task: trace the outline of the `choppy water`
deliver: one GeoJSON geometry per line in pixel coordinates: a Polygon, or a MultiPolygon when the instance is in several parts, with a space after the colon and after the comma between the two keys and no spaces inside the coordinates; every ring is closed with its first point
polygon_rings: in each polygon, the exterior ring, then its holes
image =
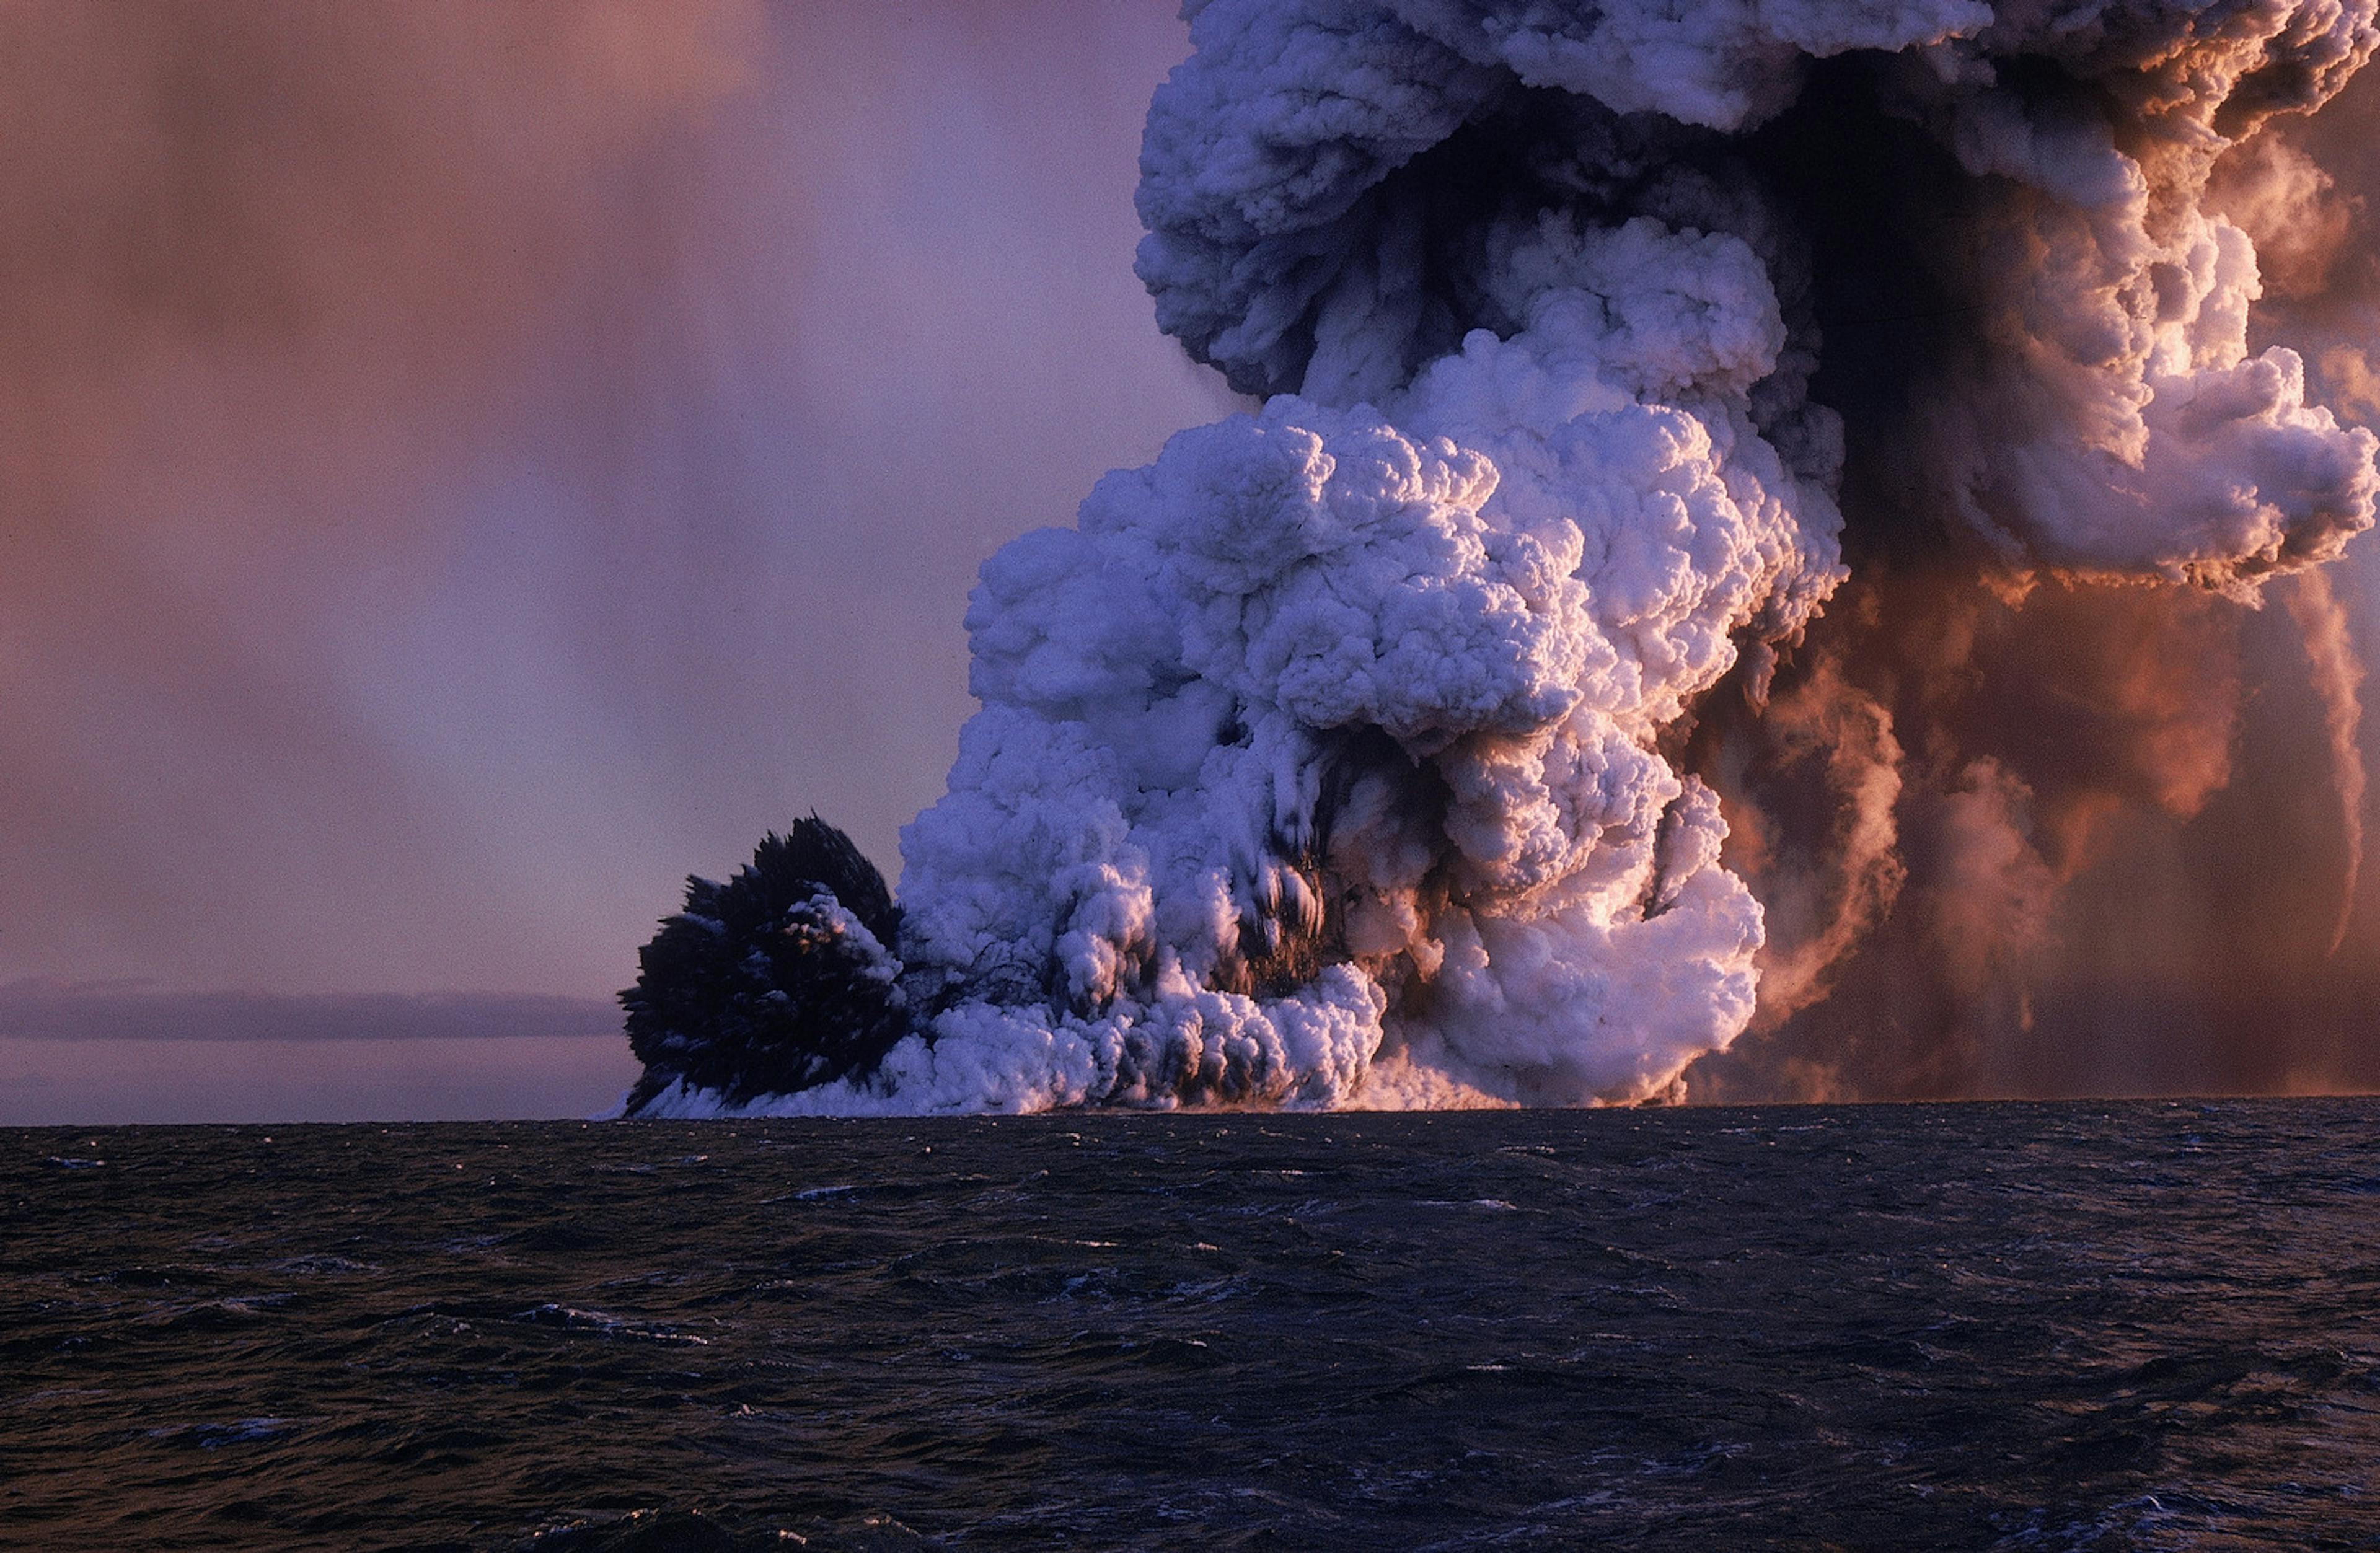
{"type": "Polygon", "coordinates": [[[2290,1548],[2380,1547],[2380,1101],[1411,1115],[1074,1117],[1026,1121],[155,1129],[0,1132],[0,1542],[14,1547],[955,1547],[2290,1548]]]}

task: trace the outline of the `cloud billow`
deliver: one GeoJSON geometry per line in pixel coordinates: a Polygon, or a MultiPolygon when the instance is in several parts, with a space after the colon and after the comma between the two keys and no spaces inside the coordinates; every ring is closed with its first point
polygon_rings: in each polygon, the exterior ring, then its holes
{"type": "MultiPolygon", "coordinates": [[[[1693,1064],[1828,996],[1830,969],[1895,909],[1913,865],[1945,924],[1971,907],[2001,926],[1965,943],[1977,988],[2037,936],[2061,877],[2024,831],[2034,790],[1980,747],[1948,774],[1909,770],[1914,722],[1874,666],[1924,599],[2019,598],[2040,587],[2252,601],[2269,579],[2329,562],[2374,516],[2375,438],[2312,401],[2301,355],[2248,339],[2261,285],[2254,240],[2208,197],[2219,160],[2275,115],[2319,107],[2374,48],[2372,6],[1874,4],[1566,6],[1475,0],[1213,0],[1192,8],[1193,55],[1156,94],[1143,147],[1139,268],[1162,326],[1262,407],[1175,437],[1153,464],[1102,479],[1072,528],[1028,533],[989,561],[967,614],[977,697],[946,795],[905,830],[901,989],[916,1025],[874,1071],[756,1103],[772,1110],[1029,1110],[1081,1103],[1294,1105],[1628,1102],[1676,1094],[1693,1064]],[[1797,770],[1807,792],[1799,830],[1777,795],[1797,770]],[[1761,897],[1789,903],[1790,941],[1774,942],[1761,897]]],[[[2155,753],[2155,792],[2210,792],[2185,738],[2155,753]]],[[[2349,783],[2353,675],[2316,652],[2349,783]]],[[[722,1097],[680,1085],[656,1110],[716,1110],[722,1097]]]]}

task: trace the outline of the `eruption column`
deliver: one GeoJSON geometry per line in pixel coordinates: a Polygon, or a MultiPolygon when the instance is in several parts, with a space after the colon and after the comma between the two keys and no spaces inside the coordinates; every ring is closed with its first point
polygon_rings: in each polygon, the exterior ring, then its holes
{"type": "MultiPolygon", "coordinates": [[[[1730,1044],[1754,1017],[1764,911],[1720,854],[1730,830],[1692,748],[1723,681],[1752,709],[1769,756],[1822,771],[1834,882],[1786,876],[1781,838],[1749,834],[1804,931],[1771,961],[1772,1013],[1823,998],[1828,967],[1896,903],[1904,750],[1890,708],[1821,653],[1759,724],[1778,667],[1844,578],[1844,491],[1921,529],[1872,537],[2013,598],[2051,580],[2192,587],[2252,599],[2264,578],[2326,561],[2372,519],[2374,439],[2310,403],[2298,354],[2247,346],[2254,244],[2204,199],[2216,158],[2277,112],[2317,106],[2373,49],[2371,0],[2342,4],[1546,4],[1541,0],[1215,0],[1189,6],[1195,51],[1153,101],[1142,157],[1140,269],[1164,327],[1262,407],[1174,437],[1154,465],[1101,480],[1073,528],[1029,533],[989,561],[967,615],[978,698],[945,796],[905,830],[902,992],[919,1026],[873,1073],[783,1098],[783,1110],[1028,1109],[1087,1102],[1307,1105],[1634,1101],[1673,1091],[1687,1065],[1730,1044]],[[1813,398],[1831,325],[1872,365],[1834,408],[1813,398]]],[[[1950,777],[1934,824],[1964,902],[2018,889],[2034,933],[2053,875],[2023,836],[2024,783],[1985,757],[1950,777]]],[[[2352,728],[2350,675],[2330,672],[2334,723],[2352,728]]]]}

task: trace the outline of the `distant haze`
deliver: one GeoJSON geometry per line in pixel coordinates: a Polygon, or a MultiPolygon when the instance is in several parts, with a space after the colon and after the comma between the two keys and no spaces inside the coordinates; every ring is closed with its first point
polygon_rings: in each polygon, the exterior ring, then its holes
{"type": "MultiPolygon", "coordinates": [[[[10,6],[0,46],[0,272],[13,297],[0,354],[0,979],[137,980],[154,992],[612,994],[686,871],[732,869],[762,831],[817,806],[893,870],[897,828],[939,791],[966,706],[961,616],[977,564],[1015,532],[1066,516],[1102,469],[1151,456],[1168,431],[1220,413],[1228,396],[1157,332],[1131,268],[1135,153],[1148,91],[1187,46],[1169,6],[1108,4],[769,6],[746,4],[83,6],[10,6]]],[[[174,1076],[124,1071],[122,1048],[75,1082],[175,1087],[174,1076]]],[[[424,1074],[423,1114],[455,1114],[458,1085],[424,1074]]],[[[579,1092],[615,1098],[622,1058],[579,1092]]]]}
{"type": "Polygon", "coordinates": [[[1155,5],[754,6],[739,5],[88,6],[69,1],[0,17],[9,163],[0,173],[0,265],[14,300],[0,351],[0,977],[145,978],[160,989],[611,993],[686,870],[730,868],[765,828],[818,806],[893,868],[896,828],[938,791],[966,703],[960,614],[978,562],[1023,528],[1066,517],[1096,476],[1228,402],[1156,329],[1130,269],[1137,129],[1150,89],[1185,47],[1180,22],[1155,5]]]}

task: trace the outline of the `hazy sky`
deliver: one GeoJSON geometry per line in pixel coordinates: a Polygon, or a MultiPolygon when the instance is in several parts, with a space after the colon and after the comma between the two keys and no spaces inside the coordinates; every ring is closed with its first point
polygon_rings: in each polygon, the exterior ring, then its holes
{"type": "MultiPolygon", "coordinates": [[[[1065,521],[1097,476],[1229,406],[1228,395],[1159,334],[1131,265],[1138,131],[1149,91],[1187,48],[1172,6],[1140,0],[800,6],[91,7],[66,0],[0,16],[0,119],[13,152],[0,176],[0,265],[16,304],[0,337],[0,980],[139,981],[146,991],[556,993],[608,999],[688,871],[729,871],[766,829],[816,807],[893,870],[899,826],[939,793],[965,711],[964,599],[982,557],[1025,528],[1065,521]]],[[[4,1098],[40,1064],[0,1046],[0,1122],[55,1110],[4,1098]]],[[[47,1095],[88,1082],[89,1057],[49,1064],[47,1095]]]]}

